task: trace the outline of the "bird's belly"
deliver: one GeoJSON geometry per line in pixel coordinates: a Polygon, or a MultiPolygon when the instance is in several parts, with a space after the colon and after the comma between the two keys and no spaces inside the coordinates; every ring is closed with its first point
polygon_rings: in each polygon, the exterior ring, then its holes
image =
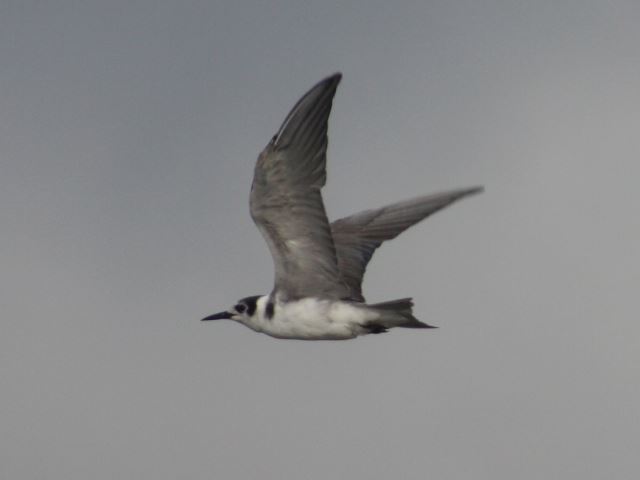
{"type": "Polygon", "coordinates": [[[321,301],[308,299],[298,301],[285,304],[280,307],[276,306],[274,317],[265,323],[263,332],[277,338],[312,340],[334,340],[351,339],[366,332],[362,326],[368,319],[369,314],[364,310],[344,302],[321,301]]]}

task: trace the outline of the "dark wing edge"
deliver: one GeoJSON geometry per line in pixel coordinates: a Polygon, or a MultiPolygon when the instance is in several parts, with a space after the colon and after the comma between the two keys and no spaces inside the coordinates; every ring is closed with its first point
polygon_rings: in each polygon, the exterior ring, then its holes
{"type": "Polygon", "coordinates": [[[413,225],[442,209],[463,198],[483,192],[483,187],[473,187],[448,191],[414,198],[376,209],[368,210],[334,221],[331,225],[331,229],[336,250],[339,271],[350,290],[350,297],[357,301],[365,302],[361,289],[362,281],[367,265],[376,249],[385,241],[392,239],[413,225]]]}
{"type": "Polygon", "coordinates": [[[286,117],[277,133],[273,138],[271,143],[275,149],[283,150],[295,143],[297,151],[302,150],[307,153],[314,153],[322,149],[322,142],[326,150],[327,138],[327,122],[332,105],[332,100],[335,94],[337,87],[341,80],[342,74],[338,72],[320,81],[298,100],[286,117]]]}

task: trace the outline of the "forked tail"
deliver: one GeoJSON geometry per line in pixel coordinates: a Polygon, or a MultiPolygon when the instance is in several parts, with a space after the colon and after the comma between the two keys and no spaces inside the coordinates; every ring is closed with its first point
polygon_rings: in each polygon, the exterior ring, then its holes
{"type": "Polygon", "coordinates": [[[381,315],[380,319],[376,321],[374,326],[381,330],[371,333],[378,333],[384,331],[388,328],[394,327],[413,328],[438,328],[420,321],[413,316],[412,312],[413,302],[411,298],[405,298],[374,304],[369,304],[368,307],[379,311],[381,315]]]}

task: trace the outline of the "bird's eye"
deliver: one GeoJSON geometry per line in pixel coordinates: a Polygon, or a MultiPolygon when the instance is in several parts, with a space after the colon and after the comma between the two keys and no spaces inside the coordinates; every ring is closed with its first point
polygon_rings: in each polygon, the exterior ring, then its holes
{"type": "Polygon", "coordinates": [[[245,312],[246,308],[247,307],[243,304],[237,304],[234,308],[238,313],[241,313],[245,312]]]}

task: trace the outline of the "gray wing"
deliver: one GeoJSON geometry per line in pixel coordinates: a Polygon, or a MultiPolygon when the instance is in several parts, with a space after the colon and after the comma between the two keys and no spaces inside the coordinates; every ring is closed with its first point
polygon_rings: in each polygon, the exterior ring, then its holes
{"type": "Polygon", "coordinates": [[[366,267],[374,252],[384,241],[392,239],[411,226],[439,210],[464,197],[481,192],[482,186],[445,192],[432,195],[422,196],[376,209],[364,211],[335,221],[331,224],[331,228],[337,254],[338,266],[342,276],[350,290],[349,296],[355,300],[364,302],[364,298],[361,291],[361,286],[366,267]]]}
{"type": "Polygon", "coordinates": [[[251,216],[264,237],[272,255],[275,268],[275,291],[289,300],[312,295],[333,298],[348,297],[349,289],[342,279],[338,268],[336,252],[320,191],[326,180],[327,123],[336,89],[341,78],[341,74],[336,74],[318,83],[300,99],[288,115],[277,133],[259,156],[255,168],[250,198],[251,216]]]}

